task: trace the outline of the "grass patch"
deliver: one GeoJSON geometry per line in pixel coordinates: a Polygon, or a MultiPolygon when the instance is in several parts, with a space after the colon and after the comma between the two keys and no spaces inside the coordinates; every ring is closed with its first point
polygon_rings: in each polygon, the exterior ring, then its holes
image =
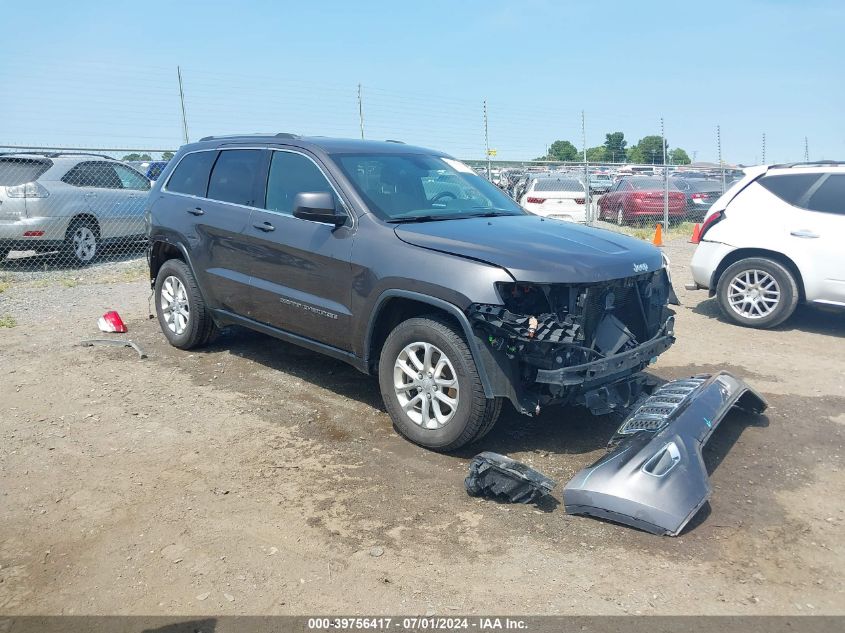
{"type": "MultiPolygon", "coordinates": [[[[690,238],[692,235],[694,224],[693,222],[683,222],[679,224],[671,224],[669,229],[663,231],[663,240],[672,240],[682,238],[690,238]]],[[[617,227],[617,229],[624,233],[640,239],[652,241],[657,226],[653,225],[652,226],[632,227],[617,227]]]]}
{"type": "Polygon", "coordinates": [[[11,283],[2,279],[0,279],[0,294],[1,294],[7,290],[11,285],[11,283]]]}
{"type": "Polygon", "coordinates": [[[63,286],[67,288],[73,288],[79,285],[79,280],[75,278],[71,277],[64,277],[59,280],[59,283],[63,286]]]}
{"type": "Polygon", "coordinates": [[[0,328],[12,328],[16,326],[18,322],[10,315],[0,315],[0,328]]]}

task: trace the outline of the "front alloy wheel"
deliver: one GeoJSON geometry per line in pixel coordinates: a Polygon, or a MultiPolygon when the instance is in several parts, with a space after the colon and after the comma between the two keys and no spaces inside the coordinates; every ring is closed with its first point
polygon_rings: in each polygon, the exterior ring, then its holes
{"type": "Polygon", "coordinates": [[[472,355],[461,331],[454,322],[439,314],[415,317],[399,323],[386,337],[379,356],[378,371],[380,390],[387,411],[397,432],[414,443],[437,451],[450,451],[481,438],[491,430],[501,410],[501,398],[487,398],[472,355]]]}
{"type": "Polygon", "coordinates": [[[459,385],[453,364],[443,351],[434,345],[426,342],[413,342],[402,349],[394,365],[394,387],[397,399],[405,415],[415,424],[427,429],[438,429],[448,424],[455,416],[459,401],[459,385]]]}

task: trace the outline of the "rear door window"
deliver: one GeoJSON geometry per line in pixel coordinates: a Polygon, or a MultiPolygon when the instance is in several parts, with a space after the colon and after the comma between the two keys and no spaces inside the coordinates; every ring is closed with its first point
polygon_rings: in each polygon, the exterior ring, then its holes
{"type": "Polygon", "coordinates": [[[835,214],[840,215],[845,215],[845,174],[829,174],[815,189],[815,191],[810,193],[806,206],[809,210],[835,214]]]}
{"type": "Polygon", "coordinates": [[[782,200],[788,203],[796,206],[800,206],[800,201],[805,195],[813,184],[819,179],[820,174],[799,174],[786,174],[765,176],[756,181],[762,186],[782,200]]]}
{"type": "Polygon", "coordinates": [[[46,160],[38,160],[8,157],[4,157],[0,159],[0,186],[14,186],[34,182],[52,166],[52,161],[46,160]]]}
{"type": "Polygon", "coordinates": [[[87,187],[117,189],[122,189],[123,185],[112,164],[101,161],[91,161],[79,163],[66,173],[62,181],[68,184],[79,187],[87,187]]]}
{"type": "Polygon", "coordinates": [[[166,187],[167,191],[202,197],[206,196],[211,168],[219,152],[215,151],[201,151],[188,154],[183,157],[168,180],[166,187]]]}
{"type": "Polygon", "coordinates": [[[236,150],[222,150],[214,166],[209,181],[207,197],[213,200],[232,203],[248,206],[256,206],[257,175],[262,171],[262,150],[236,150]]]}

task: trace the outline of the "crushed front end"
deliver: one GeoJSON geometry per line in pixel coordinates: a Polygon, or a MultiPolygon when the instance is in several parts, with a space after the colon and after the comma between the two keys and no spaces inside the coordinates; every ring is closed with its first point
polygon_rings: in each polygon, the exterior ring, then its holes
{"type": "Polygon", "coordinates": [[[588,406],[597,414],[628,406],[639,396],[642,382],[630,379],[674,343],[674,313],[667,307],[670,302],[677,303],[666,268],[615,280],[578,284],[499,283],[497,287],[502,305],[474,304],[466,311],[488,362],[496,365],[507,384],[500,388],[523,414],[536,414],[543,405],[580,403],[588,406]]]}

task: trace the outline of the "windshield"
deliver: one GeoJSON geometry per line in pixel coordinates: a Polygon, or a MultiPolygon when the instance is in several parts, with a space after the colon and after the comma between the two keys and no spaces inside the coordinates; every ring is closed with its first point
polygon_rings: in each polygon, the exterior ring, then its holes
{"type": "Polygon", "coordinates": [[[442,220],[491,215],[524,215],[525,213],[517,204],[490,182],[479,176],[469,167],[454,159],[424,154],[368,154],[336,154],[332,157],[373,212],[382,219],[393,222],[442,220]]]}

